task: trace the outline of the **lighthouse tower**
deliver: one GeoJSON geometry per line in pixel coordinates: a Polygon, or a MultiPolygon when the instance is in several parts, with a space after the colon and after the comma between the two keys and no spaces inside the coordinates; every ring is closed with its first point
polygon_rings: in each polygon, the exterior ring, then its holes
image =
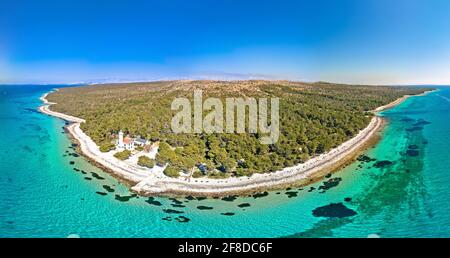
{"type": "Polygon", "coordinates": [[[124,140],[123,142],[124,137],[123,136],[123,132],[121,131],[119,132],[118,145],[117,143],[118,148],[122,148],[126,147],[124,145],[124,140]]]}

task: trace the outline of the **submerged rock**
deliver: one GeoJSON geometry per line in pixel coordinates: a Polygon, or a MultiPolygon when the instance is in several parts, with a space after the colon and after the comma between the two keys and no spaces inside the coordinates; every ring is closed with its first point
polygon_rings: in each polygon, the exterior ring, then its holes
{"type": "Polygon", "coordinates": [[[120,201],[122,202],[126,202],[130,200],[132,198],[134,198],[138,195],[134,194],[127,196],[121,196],[116,194],[115,197],[115,199],[120,201]]]}
{"type": "Polygon", "coordinates": [[[373,166],[376,168],[381,168],[389,166],[393,164],[393,162],[387,160],[384,160],[376,162],[373,166]]]}
{"type": "Polygon", "coordinates": [[[183,211],[176,210],[172,209],[163,209],[163,212],[170,214],[181,214],[185,212],[183,211]]]}
{"type": "Polygon", "coordinates": [[[415,126],[421,126],[431,124],[431,122],[429,122],[423,119],[418,119],[416,123],[412,125],[415,126]]]}
{"type": "Polygon", "coordinates": [[[299,192],[293,191],[289,191],[284,193],[287,195],[288,199],[289,198],[297,197],[297,193],[299,192]]]}
{"type": "Polygon", "coordinates": [[[419,131],[423,129],[423,127],[419,126],[413,126],[413,127],[406,129],[406,131],[411,132],[415,131],[419,131]]]}
{"type": "Polygon", "coordinates": [[[155,200],[154,197],[150,197],[146,200],[144,201],[147,202],[149,204],[157,206],[162,206],[161,202],[155,200]]]}
{"type": "Polygon", "coordinates": [[[370,156],[363,155],[359,155],[361,156],[358,156],[357,160],[361,162],[371,162],[377,160],[372,158],[368,157],[370,156]]]}
{"type": "Polygon", "coordinates": [[[325,190],[325,191],[329,189],[337,186],[342,180],[343,179],[338,177],[336,178],[332,178],[324,182],[323,181],[323,185],[319,186],[319,190],[325,190]]]}
{"type": "Polygon", "coordinates": [[[180,206],[183,202],[178,200],[175,198],[169,198],[169,200],[170,200],[175,204],[179,204],[180,206]]]}
{"type": "Polygon", "coordinates": [[[114,192],[115,190],[109,186],[107,185],[103,185],[103,187],[106,191],[110,192],[114,192]]]}
{"type": "Polygon", "coordinates": [[[180,216],[174,219],[178,222],[185,223],[190,221],[190,219],[184,216],[180,216]]]}
{"type": "Polygon", "coordinates": [[[260,198],[268,196],[269,194],[266,190],[265,192],[259,193],[252,195],[254,199],[255,198],[256,200],[256,198],[260,198]]]}
{"type": "Polygon", "coordinates": [[[236,214],[233,212],[224,212],[226,213],[221,213],[221,215],[228,216],[232,216],[236,214]]]}
{"type": "Polygon", "coordinates": [[[91,172],[91,175],[95,178],[99,180],[103,180],[106,178],[101,177],[101,176],[94,172],[91,172]]]}
{"type": "Polygon", "coordinates": [[[97,191],[96,193],[103,196],[108,194],[104,192],[97,191]]]}
{"type": "Polygon", "coordinates": [[[237,199],[237,195],[229,195],[231,196],[224,197],[220,200],[227,201],[231,202],[237,199]]]}
{"type": "Polygon", "coordinates": [[[356,215],[357,213],[353,210],[347,207],[341,203],[331,203],[331,204],[320,207],[317,208],[312,211],[313,216],[317,217],[338,218],[342,218],[356,215]]]}
{"type": "Polygon", "coordinates": [[[202,210],[212,210],[213,208],[214,207],[206,206],[197,206],[197,209],[202,210]]]}
{"type": "Polygon", "coordinates": [[[244,203],[237,205],[237,206],[241,208],[249,207],[252,206],[248,203],[244,203]]]}
{"type": "Polygon", "coordinates": [[[419,151],[410,149],[411,150],[407,150],[406,153],[408,156],[414,157],[419,155],[419,151]]]}

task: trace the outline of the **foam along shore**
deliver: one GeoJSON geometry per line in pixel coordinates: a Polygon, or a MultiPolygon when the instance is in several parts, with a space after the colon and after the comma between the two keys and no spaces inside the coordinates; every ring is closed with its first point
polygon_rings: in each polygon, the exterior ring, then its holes
{"type": "Polygon", "coordinates": [[[72,122],[66,128],[72,136],[78,143],[83,154],[121,179],[125,180],[131,184],[131,190],[141,195],[172,195],[223,196],[234,194],[240,194],[284,187],[295,184],[306,184],[314,178],[337,168],[344,161],[354,157],[356,153],[364,149],[383,127],[384,121],[377,113],[397,105],[410,96],[405,96],[385,106],[380,107],[375,110],[375,115],[366,128],[362,129],[356,136],[327,152],[310,159],[304,163],[291,167],[285,168],[279,171],[261,174],[254,174],[248,177],[232,177],[224,179],[196,178],[188,178],[184,177],[172,178],[164,175],[163,168],[157,166],[150,171],[135,164],[128,163],[115,158],[112,153],[104,153],[100,151],[98,146],[81,130],[80,125],[84,120],[79,118],[56,112],[50,110],[50,106],[54,104],[47,101],[46,94],[41,98],[45,104],[38,109],[43,113],[72,122]]]}

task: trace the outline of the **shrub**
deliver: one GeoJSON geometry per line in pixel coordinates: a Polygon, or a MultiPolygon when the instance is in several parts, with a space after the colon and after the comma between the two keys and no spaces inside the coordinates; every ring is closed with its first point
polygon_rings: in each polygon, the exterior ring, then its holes
{"type": "Polygon", "coordinates": [[[127,150],[123,150],[125,151],[115,153],[114,156],[115,157],[120,160],[124,160],[128,159],[131,155],[131,151],[127,150]]]}
{"type": "Polygon", "coordinates": [[[153,168],[155,164],[154,160],[153,160],[146,156],[140,156],[138,160],[138,165],[143,167],[152,168],[153,168]]]}
{"type": "Polygon", "coordinates": [[[179,176],[179,173],[180,169],[176,167],[172,166],[168,165],[170,166],[167,166],[163,172],[166,176],[173,177],[175,178],[179,176]]]}
{"type": "Polygon", "coordinates": [[[193,178],[199,178],[204,176],[202,172],[198,170],[196,170],[192,175],[193,178]]]}
{"type": "Polygon", "coordinates": [[[115,147],[115,145],[113,143],[109,142],[106,142],[102,143],[99,147],[100,151],[103,152],[108,152],[114,149],[115,147]]]}

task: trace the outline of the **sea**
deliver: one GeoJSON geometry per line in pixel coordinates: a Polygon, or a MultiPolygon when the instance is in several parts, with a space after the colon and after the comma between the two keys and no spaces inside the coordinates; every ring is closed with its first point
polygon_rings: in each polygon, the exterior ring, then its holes
{"type": "Polygon", "coordinates": [[[40,96],[56,87],[68,87],[64,85],[0,85],[0,237],[78,237],[85,238],[108,237],[267,237],[378,237],[382,238],[401,237],[450,237],[450,87],[437,86],[438,90],[424,96],[410,98],[394,108],[381,114],[389,121],[381,134],[381,140],[356,161],[337,172],[312,185],[262,193],[244,197],[231,196],[219,199],[194,198],[189,196],[173,198],[159,197],[150,198],[133,195],[125,186],[78,154],[64,129],[65,121],[38,112],[37,108],[41,105],[40,96]]]}

